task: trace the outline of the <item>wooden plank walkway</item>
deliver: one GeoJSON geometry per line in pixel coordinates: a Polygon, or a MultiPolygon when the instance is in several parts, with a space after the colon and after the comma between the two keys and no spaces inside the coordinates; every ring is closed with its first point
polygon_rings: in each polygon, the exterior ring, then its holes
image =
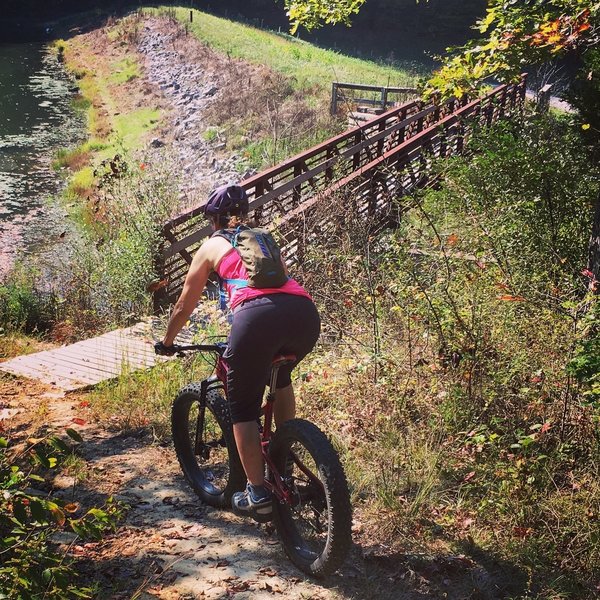
{"type": "Polygon", "coordinates": [[[149,368],[169,358],[154,355],[150,323],[139,323],[131,327],[110,332],[101,336],[51,350],[22,356],[0,363],[0,371],[50,384],[65,391],[72,391],[89,387],[104,381],[115,378],[124,373],[149,368]]]}

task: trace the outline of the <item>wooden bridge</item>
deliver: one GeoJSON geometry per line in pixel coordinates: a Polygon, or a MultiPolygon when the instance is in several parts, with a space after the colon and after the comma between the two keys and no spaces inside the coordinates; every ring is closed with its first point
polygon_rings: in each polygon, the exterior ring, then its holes
{"type": "Polygon", "coordinates": [[[0,363],[0,371],[40,381],[65,391],[71,391],[91,387],[103,381],[115,378],[124,373],[151,367],[158,363],[168,359],[168,357],[157,356],[154,351],[150,324],[141,322],[129,328],[116,330],[97,337],[54,349],[17,357],[0,363]]]}
{"type": "MultiPolygon", "coordinates": [[[[259,224],[272,226],[285,235],[284,252],[290,262],[298,260],[303,242],[291,232],[293,223],[319,202],[332,201],[333,194],[343,190],[359,214],[370,215],[393,224],[395,218],[392,210],[398,199],[423,185],[428,179],[432,159],[460,153],[475,127],[489,125],[498,120],[521,112],[525,101],[526,79],[524,74],[518,83],[500,86],[478,100],[453,99],[441,104],[411,101],[391,109],[362,126],[354,128],[241,182],[249,197],[252,215],[259,224]]],[[[165,285],[156,292],[154,305],[157,312],[177,298],[195,251],[211,231],[202,213],[202,207],[198,206],[170,220],[162,229],[163,242],[156,269],[165,285]]]]}

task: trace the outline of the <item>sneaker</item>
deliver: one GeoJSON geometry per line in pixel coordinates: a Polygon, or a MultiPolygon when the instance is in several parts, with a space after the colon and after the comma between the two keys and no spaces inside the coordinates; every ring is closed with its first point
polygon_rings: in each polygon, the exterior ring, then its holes
{"type": "Polygon", "coordinates": [[[270,492],[263,487],[253,486],[248,483],[245,491],[235,493],[232,498],[232,506],[234,513],[240,516],[250,516],[259,522],[263,523],[271,520],[272,512],[272,498],[270,492]]]}

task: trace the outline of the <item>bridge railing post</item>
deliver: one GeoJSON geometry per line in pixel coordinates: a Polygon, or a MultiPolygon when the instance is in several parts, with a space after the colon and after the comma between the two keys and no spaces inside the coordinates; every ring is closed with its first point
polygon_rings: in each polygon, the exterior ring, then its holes
{"type": "Polygon", "coordinates": [[[387,104],[387,100],[388,90],[386,87],[382,87],[381,90],[381,107],[383,111],[385,111],[387,104]]]}
{"type": "Polygon", "coordinates": [[[334,116],[337,114],[338,88],[338,85],[335,81],[334,83],[333,81],[332,86],[331,100],[330,111],[331,115],[334,116]]]}

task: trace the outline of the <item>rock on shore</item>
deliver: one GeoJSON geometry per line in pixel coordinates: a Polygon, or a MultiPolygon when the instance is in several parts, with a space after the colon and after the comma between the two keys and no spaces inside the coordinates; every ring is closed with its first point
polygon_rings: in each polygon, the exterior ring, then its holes
{"type": "Polygon", "coordinates": [[[217,139],[208,142],[204,135],[207,125],[205,118],[206,109],[217,96],[227,92],[219,88],[218,78],[214,68],[207,67],[209,50],[194,38],[185,35],[184,30],[176,24],[165,19],[151,17],[146,19],[140,33],[138,49],[142,56],[147,78],[152,85],[160,89],[170,108],[169,123],[160,136],[150,141],[150,151],[156,160],[164,160],[166,155],[172,160],[181,180],[181,193],[184,204],[198,204],[213,187],[240,179],[245,168],[236,155],[228,156],[223,153],[224,144],[217,139]]]}

